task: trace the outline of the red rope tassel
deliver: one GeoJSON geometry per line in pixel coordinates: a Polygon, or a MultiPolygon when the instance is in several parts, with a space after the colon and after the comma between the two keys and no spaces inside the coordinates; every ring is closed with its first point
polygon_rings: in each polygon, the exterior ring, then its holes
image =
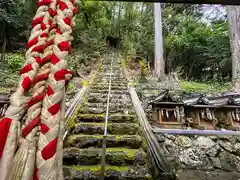
{"type": "Polygon", "coordinates": [[[2,156],[4,148],[7,138],[9,131],[11,125],[12,119],[6,117],[5,119],[4,117],[0,123],[0,133],[1,131],[0,136],[0,159],[2,156]]]}

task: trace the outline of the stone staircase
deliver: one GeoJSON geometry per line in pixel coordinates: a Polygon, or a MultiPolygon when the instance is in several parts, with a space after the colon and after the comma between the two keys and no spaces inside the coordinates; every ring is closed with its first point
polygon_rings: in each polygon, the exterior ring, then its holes
{"type": "MultiPolygon", "coordinates": [[[[145,180],[152,179],[148,160],[146,143],[141,134],[142,134],[136,115],[131,102],[130,95],[128,94],[127,81],[122,74],[120,64],[120,62],[114,61],[113,68],[111,94],[109,108],[109,117],[107,129],[108,131],[106,140],[105,177],[106,180],[145,180]]],[[[86,96],[86,101],[81,109],[76,123],[69,133],[65,141],[63,162],[64,166],[64,175],[65,179],[74,180],[100,180],[101,170],[102,146],[106,108],[107,104],[108,86],[111,59],[107,59],[103,64],[101,70],[98,74],[95,80],[86,96]]]]}

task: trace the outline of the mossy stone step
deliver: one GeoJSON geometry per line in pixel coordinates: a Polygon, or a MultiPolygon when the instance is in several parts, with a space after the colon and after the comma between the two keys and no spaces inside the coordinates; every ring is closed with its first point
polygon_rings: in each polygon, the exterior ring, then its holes
{"type": "MultiPolygon", "coordinates": [[[[109,84],[106,84],[102,86],[94,85],[90,88],[92,89],[96,89],[99,90],[104,89],[108,89],[109,88],[109,84]]],[[[111,85],[111,90],[127,90],[128,89],[127,86],[117,86],[111,85]]]]}
{"type": "MultiPolygon", "coordinates": [[[[138,124],[134,123],[108,123],[107,130],[108,134],[128,135],[134,135],[138,133],[139,129],[140,128],[138,124]]],[[[102,135],[104,132],[104,123],[77,123],[74,128],[72,132],[74,134],[98,134],[102,135]]]]}
{"type": "MultiPolygon", "coordinates": [[[[109,78],[111,73],[109,72],[103,72],[105,73],[101,73],[97,74],[97,77],[102,78],[109,78]]],[[[114,78],[126,78],[123,76],[124,75],[119,72],[115,72],[117,73],[112,73],[111,77],[114,78]]]]}
{"type": "MultiPolygon", "coordinates": [[[[103,79],[105,80],[101,79],[95,79],[93,83],[93,85],[96,84],[101,84],[99,83],[104,84],[109,83],[109,79],[103,79]]],[[[128,82],[127,80],[118,80],[112,79],[112,84],[120,84],[128,82]]]]}
{"type": "MultiPolygon", "coordinates": [[[[105,173],[104,180],[152,180],[152,178],[147,169],[145,166],[106,166],[105,169],[105,173]]],[[[100,180],[101,178],[101,167],[100,165],[98,166],[63,166],[64,178],[66,180],[100,180]]]]}
{"type": "MultiPolygon", "coordinates": [[[[76,135],[71,135],[67,138],[67,142],[68,147],[84,148],[95,147],[100,148],[102,147],[103,135],[92,135],[78,134],[76,135]]],[[[140,148],[142,144],[142,139],[140,136],[136,135],[107,135],[106,139],[106,143],[107,147],[122,147],[136,149],[140,148]]]]}
{"type": "MultiPolygon", "coordinates": [[[[125,103],[132,104],[130,97],[129,97],[126,95],[117,95],[119,96],[113,95],[109,100],[110,103],[125,103]]],[[[107,103],[107,95],[103,96],[102,97],[100,93],[98,96],[96,92],[96,94],[91,93],[87,99],[88,102],[101,103],[107,103]]]]}
{"type": "MultiPolygon", "coordinates": [[[[127,102],[123,103],[109,103],[109,110],[122,109],[126,108],[128,109],[132,109],[133,107],[132,103],[128,103],[127,102]]],[[[85,107],[92,108],[102,108],[106,109],[107,107],[107,103],[93,103],[87,102],[89,103],[86,103],[84,107],[87,108],[85,107]]]]}
{"type": "MultiPolygon", "coordinates": [[[[84,107],[80,110],[81,115],[82,114],[102,114],[106,112],[106,108],[104,107],[100,108],[84,107]]],[[[133,114],[135,111],[131,108],[132,109],[128,108],[124,108],[118,109],[109,108],[109,113],[118,113],[129,114],[133,114]]]]}
{"type": "MultiPolygon", "coordinates": [[[[98,93],[105,94],[103,93],[108,94],[108,90],[109,92],[108,88],[104,89],[90,89],[90,92],[93,93],[98,93]]],[[[128,94],[128,90],[111,90],[111,94],[128,94]]]]}
{"type": "MultiPolygon", "coordinates": [[[[120,81],[122,82],[114,83],[112,81],[111,85],[114,86],[126,86],[127,87],[128,86],[128,82],[126,81],[120,81]]],[[[94,85],[99,86],[107,86],[108,84],[109,83],[104,83],[98,82],[100,83],[93,83],[93,87],[94,85]]]]}
{"type": "MultiPolygon", "coordinates": [[[[137,122],[137,118],[135,114],[110,114],[108,118],[109,123],[135,123],[137,122]]],[[[78,117],[78,122],[104,122],[105,120],[105,114],[79,114],[78,117]]]]}
{"type": "MultiPolygon", "coordinates": [[[[147,155],[143,150],[139,149],[114,148],[107,148],[106,151],[105,161],[107,165],[121,166],[128,165],[132,165],[136,166],[140,165],[142,166],[146,164],[147,162],[147,155]]],[[[102,148],[90,148],[86,149],[70,148],[66,148],[65,150],[64,148],[63,159],[63,164],[66,165],[99,165],[101,164],[102,152],[102,148]]]]}
{"type": "MultiPolygon", "coordinates": [[[[100,79],[109,79],[110,77],[110,72],[106,72],[105,75],[97,75],[97,78],[100,79]]],[[[112,75],[111,78],[114,79],[126,79],[126,77],[121,75],[112,75]]]]}

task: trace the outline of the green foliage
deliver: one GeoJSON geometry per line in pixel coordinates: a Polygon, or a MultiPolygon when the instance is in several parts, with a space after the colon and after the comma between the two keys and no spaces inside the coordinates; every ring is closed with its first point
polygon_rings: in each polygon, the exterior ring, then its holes
{"type": "Polygon", "coordinates": [[[25,2],[21,0],[6,0],[2,2],[0,2],[0,46],[3,46],[5,42],[6,43],[6,47],[8,51],[17,50],[24,47],[24,43],[27,41],[27,37],[29,33],[28,25],[29,26],[30,25],[32,17],[29,13],[29,9],[25,6],[25,2]]]}
{"type": "Polygon", "coordinates": [[[183,76],[185,78],[188,80],[192,80],[196,79],[201,80],[208,80],[213,79],[216,81],[221,81],[230,80],[231,72],[231,61],[229,40],[227,30],[227,23],[224,21],[216,23],[213,22],[213,26],[212,28],[206,24],[200,21],[196,18],[191,16],[185,17],[179,17],[179,31],[177,31],[168,35],[165,40],[166,54],[168,62],[168,68],[172,70],[181,67],[183,76]]]}
{"type": "Polygon", "coordinates": [[[23,66],[25,59],[23,55],[22,54],[14,53],[10,53],[6,55],[6,59],[9,67],[12,71],[16,72],[17,71],[23,66]]]}
{"type": "Polygon", "coordinates": [[[148,74],[148,68],[147,63],[145,59],[141,59],[139,62],[140,67],[141,71],[141,76],[144,77],[148,74]]]}
{"type": "Polygon", "coordinates": [[[0,71],[0,81],[1,87],[6,87],[4,88],[15,86],[17,85],[17,81],[19,80],[19,70],[23,65],[25,59],[23,54],[15,53],[8,53],[10,54],[6,54],[5,61],[1,62],[0,71]]]}
{"type": "MultiPolygon", "coordinates": [[[[228,31],[228,24],[226,18],[217,19],[212,17],[209,24],[201,20],[205,18],[202,9],[202,5],[164,4],[162,4],[163,22],[164,48],[167,71],[179,71],[182,79],[192,81],[212,81],[222,83],[229,81],[231,78],[231,58],[228,31]]],[[[133,55],[137,54],[147,60],[140,66],[144,75],[148,73],[144,64],[149,64],[153,67],[154,51],[154,10],[153,3],[146,3],[95,1],[82,0],[79,6],[79,12],[76,18],[76,25],[73,36],[74,36],[73,47],[76,49],[84,49],[101,52],[105,50],[105,40],[108,35],[120,38],[120,47],[126,58],[129,54],[133,55]]],[[[3,46],[5,37],[7,40],[7,51],[19,50],[24,47],[24,43],[26,42],[29,35],[30,25],[36,9],[36,1],[26,0],[7,0],[0,3],[0,46],[3,46]]],[[[10,70],[5,69],[1,72],[6,75],[6,71],[16,72],[22,65],[23,61],[22,57],[15,54],[10,54],[7,58],[7,63],[3,64],[7,66],[10,70]]],[[[87,62],[86,66],[91,66],[90,61],[85,61],[84,57],[70,58],[70,64],[73,67],[80,68],[79,64],[87,62]]],[[[5,82],[6,77],[2,75],[2,82],[5,82]]]]}
{"type": "Polygon", "coordinates": [[[211,83],[200,83],[188,81],[181,81],[180,86],[181,90],[188,92],[212,92],[214,93],[227,91],[231,88],[231,84],[230,83],[226,83],[223,85],[216,83],[215,84],[211,83]]]}

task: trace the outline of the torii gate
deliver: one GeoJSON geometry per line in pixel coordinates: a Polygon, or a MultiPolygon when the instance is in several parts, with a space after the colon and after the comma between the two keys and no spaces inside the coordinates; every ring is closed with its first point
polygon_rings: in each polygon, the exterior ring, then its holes
{"type": "MultiPolygon", "coordinates": [[[[77,12],[76,4],[74,0],[38,0],[39,7],[32,22],[32,28],[31,35],[27,44],[29,49],[26,53],[26,61],[24,66],[20,71],[21,76],[17,90],[11,97],[11,103],[6,113],[4,118],[0,120],[0,180],[13,180],[17,179],[26,180],[36,179],[44,180],[48,179],[55,180],[62,180],[63,176],[61,168],[63,129],[64,123],[63,119],[64,107],[64,90],[65,81],[68,80],[71,73],[67,69],[66,57],[71,49],[71,35],[74,24],[74,18],[77,12]],[[22,128],[19,124],[25,113],[27,111],[27,117],[22,128]],[[38,129],[40,126],[40,137],[37,136],[38,129]],[[19,142],[19,147],[16,153],[15,151],[19,142]],[[38,142],[38,147],[35,146],[38,142]],[[21,137],[19,132],[21,130],[21,137]]],[[[156,28],[155,37],[156,41],[155,52],[161,51],[155,54],[157,61],[163,53],[162,42],[162,34],[161,23],[161,11],[160,4],[155,3],[155,22],[156,28]]],[[[178,3],[190,3],[236,5],[240,5],[240,1],[234,0],[157,0],[146,0],[143,2],[178,3]]],[[[140,2],[135,0],[131,2],[140,2]]]]}

